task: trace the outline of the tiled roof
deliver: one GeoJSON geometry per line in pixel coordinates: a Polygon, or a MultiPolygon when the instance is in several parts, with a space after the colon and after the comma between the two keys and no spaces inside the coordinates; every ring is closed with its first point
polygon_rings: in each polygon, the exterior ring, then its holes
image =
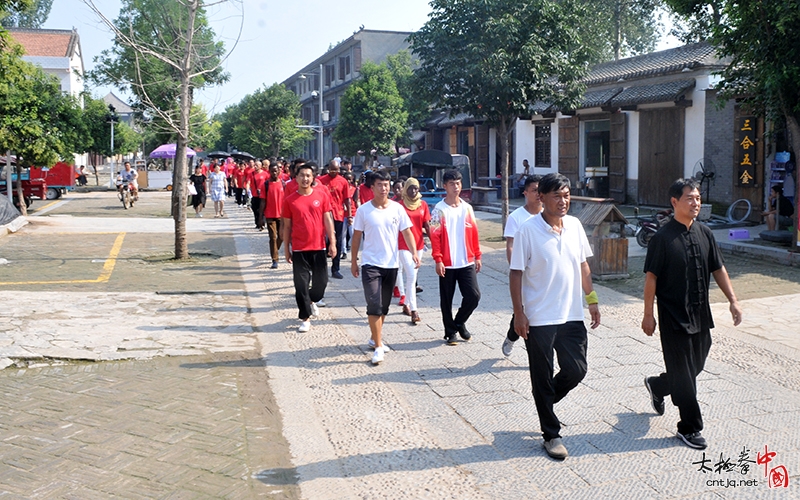
{"type": "Polygon", "coordinates": [[[616,95],[623,91],[622,87],[621,87],[598,91],[589,91],[585,92],[584,96],[579,108],[587,108],[603,106],[616,95]]]}
{"type": "Polygon", "coordinates": [[[76,30],[52,30],[30,29],[8,29],[9,33],[14,40],[22,46],[27,56],[64,57],[71,57],[79,42],[79,36],[76,30]]]}
{"type": "Polygon", "coordinates": [[[703,67],[715,67],[720,65],[713,47],[706,42],[701,42],[666,50],[610,62],[602,63],[593,67],[584,83],[590,86],[619,81],[667,74],[681,71],[685,68],[692,69],[703,67]]]}
{"type": "Polygon", "coordinates": [[[110,92],[101,99],[107,104],[114,105],[115,111],[119,114],[128,114],[133,113],[133,109],[126,102],[122,100],[112,92],[110,92]]]}
{"type": "Polygon", "coordinates": [[[620,93],[612,98],[609,104],[616,107],[628,106],[632,105],[661,102],[676,101],[688,90],[695,86],[695,79],[689,79],[650,85],[634,86],[626,88],[620,93]]]}

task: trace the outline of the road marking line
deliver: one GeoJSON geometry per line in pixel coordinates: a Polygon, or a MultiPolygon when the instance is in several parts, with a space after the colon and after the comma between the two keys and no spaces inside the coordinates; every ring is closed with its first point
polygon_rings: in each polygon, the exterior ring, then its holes
{"type": "Polygon", "coordinates": [[[42,281],[8,282],[0,282],[0,285],[28,285],[51,284],[70,284],[97,283],[108,282],[112,274],[115,267],[117,258],[121,249],[126,233],[122,231],[117,237],[107,258],[104,263],[103,269],[97,279],[81,280],[64,280],[42,281]]]}

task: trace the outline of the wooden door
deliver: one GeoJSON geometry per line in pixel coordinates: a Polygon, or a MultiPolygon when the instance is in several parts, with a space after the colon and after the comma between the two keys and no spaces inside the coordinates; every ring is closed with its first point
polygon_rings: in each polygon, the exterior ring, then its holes
{"type": "Polygon", "coordinates": [[[661,109],[640,111],[640,133],[638,179],[638,204],[652,206],[670,207],[670,202],[668,192],[670,185],[677,179],[683,177],[684,149],[684,108],[675,107],[661,109]]]}
{"type": "Polygon", "coordinates": [[[626,152],[626,136],[627,132],[626,123],[626,115],[620,112],[611,115],[610,122],[610,139],[609,162],[609,196],[614,199],[616,203],[624,203],[626,198],[627,159],[626,152]]]}
{"type": "Polygon", "coordinates": [[[579,178],[579,121],[578,117],[564,117],[559,120],[559,146],[558,171],[569,179],[574,189],[577,185],[579,178]]]}

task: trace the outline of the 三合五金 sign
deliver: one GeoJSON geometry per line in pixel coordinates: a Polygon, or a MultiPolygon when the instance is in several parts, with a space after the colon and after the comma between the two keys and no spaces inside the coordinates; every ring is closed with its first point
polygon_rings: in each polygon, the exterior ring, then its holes
{"type": "Polygon", "coordinates": [[[736,156],[738,168],[737,185],[741,187],[754,187],[756,181],[755,177],[756,137],[756,118],[752,116],[742,116],[737,119],[737,139],[736,156]]]}

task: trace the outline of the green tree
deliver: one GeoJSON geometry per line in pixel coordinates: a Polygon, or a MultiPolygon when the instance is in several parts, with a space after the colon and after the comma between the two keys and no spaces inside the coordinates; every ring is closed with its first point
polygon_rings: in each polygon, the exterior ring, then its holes
{"type": "Polygon", "coordinates": [[[194,104],[192,108],[192,113],[190,119],[192,126],[192,138],[191,147],[204,151],[213,149],[215,145],[220,139],[220,129],[221,125],[217,119],[209,117],[205,107],[201,104],[194,104]]]}
{"type": "Polygon", "coordinates": [[[529,106],[538,101],[554,103],[562,109],[575,109],[584,90],[581,80],[587,73],[592,54],[582,40],[576,28],[586,16],[583,2],[532,0],[509,2],[502,0],[432,0],[430,18],[421,29],[410,36],[413,52],[422,62],[418,72],[419,91],[454,115],[461,112],[484,118],[497,130],[501,160],[504,225],[508,214],[508,174],[510,137],[518,116],[529,114],[529,106]]]}
{"type": "MultiPolygon", "coordinates": [[[[84,100],[83,121],[87,128],[91,139],[80,152],[90,153],[101,156],[111,156],[111,130],[110,111],[103,99],[96,99],[85,93],[84,100]]],[[[113,154],[124,154],[138,151],[141,140],[141,136],[125,123],[116,120],[114,124],[114,149],[113,154]]],[[[99,179],[95,180],[99,183],[99,179]]]]}
{"type": "MultiPolygon", "coordinates": [[[[59,159],[70,159],[73,152],[82,150],[84,145],[91,140],[78,101],[70,95],[63,93],[55,77],[45,74],[40,68],[21,59],[22,50],[17,44],[11,44],[4,49],[0,49],[0,99],[0,151],[13,151],[17,156],[17,174],[24,167],[36,165],[51,165],[59,159]]],[[[17,196],[22,199],[21,185],[17,196]]],[[[20,203],[22,209],[25,214],[24,203],[20,203]]]]}
{"type": "Polygon", "coordinates": [[[0,24],[7,28],[40,28],[46,21],[49,16],[53,0],[28,0],[24,2],[16,2],[23,7],[14,12],[0,13],[0,24]]]}
{"type": "Polygon", "coordinates": [[[586,15],[578,27],[586,40],[590,40],[596,50],[595,62],[602,62],[610,60],[618,60],[621,56],[635,55],[652,52],[658,43],[663,26],[660,20],[662,0],[582,0],[586,15]]]}
{"type": "Polygon", "coordinates": [[[687,44],[710,39],[714,30],[722,21],[723,10],[726,0],[664,0],[667,8],[671,10],[673,25],[671,34],[687,44]]]}
{"type": "Polygon", "coordinates": [[[401,50],[395,54],[386,56],[386,65],[390,71],[395,81],[399,94],[403,100],[405,109],[408,115],[408,122],[409,128],[417,128],[421,127],[430,115],[431,109],[430,103],[421,96],[416,93],[417,83],[416,81],[417,77],[413,70],[414,66],[420,63],[412,60],[410,52],[406,50],[401,50]]]}
{"type": "Polygon", "coordinates": [[[224,53],[224,43],[216,41],[207,19],[205,7],[220,3],[197,0],[123,0],[123,5],[118,18],[113,22],[103,15],[93,0],[83,0],[115,34],[114,46],[96,59],[99,67],[91,73],[95,81],[130,91],[135,99],[134,106],[146,116],[152,126],[175,135],[177,148],[173,176],[172,212],[175,224],[175,259],[189,258],[186,230],[186,209],[185,196],[188,173],[186,147],[193,140],[191,120],[194,90],[226,82],[229,76],[220,68],[224,53]]]}
{"type": "Polygon", "coordinates": [[[296,127],[296,118],[300,113],[301,105],[295,93],[287,89],[284,85],[276,83],[269,87],[265,86],[246,96],[237,104],[228,108],[221,116],[220,135],[222,143],[220,149],[226,149],[228,142],[238,149],[261,157],[294,155],[302,151],[304,143],[311,137],[310,132],[296,127]]]}
{"type": "Polygon", "coordinates": [[[406,134],[408,125],[408,115],[392,74],[385,64],[378,65],[367,61],[361,67],[360,78],[347,88],[341,100],[340,124],[335,129],[333,137],[345,154],[354,155],[359,151],[368,152],[374,149],[379,153],[388,154],[396,152],[397,141],[406,134]]]}

